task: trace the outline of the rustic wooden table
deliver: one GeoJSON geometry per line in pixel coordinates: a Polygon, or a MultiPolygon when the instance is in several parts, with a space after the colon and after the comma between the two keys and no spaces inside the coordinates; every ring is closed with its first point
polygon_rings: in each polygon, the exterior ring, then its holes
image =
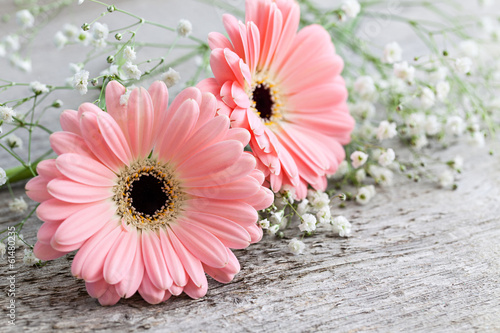
{"type": "MultiPolygon", "coordinates": [[[[413,184],[399,179],[396,186],[381,190],[368,206],[349,205],[345,210],[333,212],[348,217],[353,225],[353,236],[347,239],[335,237],[324,232],[307,239],[308,249],[304,255],[296,256],[287,253],[286,244],[266,235],[262,242],[236,252],[243,268],[231,284],[223,285],[210,279],[208,294],[195,301],[185,296],[175,297],[163,304],[149,305],[137,295],[112,307],[103,307],[87,295],[83,281],[74,279],[69,271],[73,254],[50,262],[42,268],[26,267],[22,262],[22,248],[18,250],[15,266],[16,302],[16,327],[8,326],[7,296],[10,272],[4,258],[0,263],[0,302],[1,306],[0,331],[7,332],[59,331],[64,332],[98,331],[207,332],[279,331],[292,332],[314,331],[363,332],[445,332],[449,331],[482,332],[500,332],[500,172],[498,155],[487,155],[490,148],[500,153],[498,142],[479,150],[462,145],[451,148],[447,153],[451,158],[458,152],[467,160],[457,191],[441,190],[428,183],[413,184]]],[[[222,31],[219,11],[202,5],[195,10],[177,5],[170,11],[168,3],[121,1],[120,5],[140,15],[174,26],[179,18],[188,18],[194,23],[196,35],[202,38],[208,30],[222,31]]],[[[58,61],[68,62],[78,55],[78,50],[71,50],[59,56],[47,57],[48,52],[54,52],[49,40],[61,25],[61,21],[47,25],[47,35],[35,42],[33,58],[44,61],[44,66],[36,67],[31,75],[19,74],[8,69],[5,62],[0,62],[2,71],[25,83],[35,79],[50,83],[70,75],[66,68],[54,73],[58,61]]],[[[12,197],[5,188],[0,193],[0,230],[17,223],[21,217],[10,212],[7,203],[12,197]]],[[[93,4],[68,9],[62,19],[80,24],[82,19],[91,21],[99,12],[93,4]]],[[[22,231],[26,240],[33,245],[41,221],[32,216],[22,231]]],[[[75,107],[89,96],[81,98],[72,91],[61,95],[75,107]]],[[[2,151],[0,155],[0,166],[8,167],[16,164],[2,151]]],[[[34,141],[34,148],[41,151],[48,146],[44,137],[34,141]]],[[[24,183],[13,185],[14,196],[23,195],[24,183]]],[[[54,121],[53,128],[57,129],[58,110],[49,115],[54,121]]]]}

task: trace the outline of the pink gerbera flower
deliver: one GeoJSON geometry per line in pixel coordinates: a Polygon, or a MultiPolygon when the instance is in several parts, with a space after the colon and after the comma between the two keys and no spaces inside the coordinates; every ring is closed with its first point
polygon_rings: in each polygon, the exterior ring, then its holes
{"type": "Polygon", "coordinates": [[[209,35],[209,43],[212,50],[210,62],[215,78],[202,81],[199,85],[201,89],[214,93],[223,102],[220,113],[230,116],[232,127],[245,128],[251,132],[250,146],[258,161],[258,167],[264,171],[274,192],[292,187],[298,200],[306,197],[308,184],[319,190],[325,190],[327,184],[326,175],[333,174],[345,156],[343,145],[349,142],[354,123],[347,106],[347,92],[344,81],[340,74],[343,68],[343,61],[336,53],[329,34],[319,25],[308,26],[297,32],[300,13],[298,4],[291,0],[246,0],[246,24],[239,22],[231,15],[224,15],[223,22],[231,41],[219,33],[214,32],[209,35]]]}
{"type": "Polygon", "coordinates": [[[265,208],[273,202],[273,193],[261,186],[265,176],[255,168],[255,157],[243,151],[250,138],[246,129],[230,129],[227,116],[216,116],[216,98],[211,94],[190,87],[178,95],[167,110],[168,92],[165,84],[156,81],[148,91],[142,88],[133,90],[127,102],[119,99],[126,92],[123,86],[113,80],[106,88],[107,113],[90,103],[82,104],[78,111],[68,110],[61,115],[62,132],[53,133],[50,139],[52,148],[59,156],[55,159],[41,162],[37,168],[39,174],[26,185],[27,193],[33,200],[41,202],[36,213],[45,223],[40,228],[34,254],[42,260],[54,259],[79,248],[72,264],[72,272],[75,277],[85,279],[88,293],[104,305],[113,305],[122,297],[128,298],[138,291],[148,303],[158,303],[183,292],[194,298],[204,296],[207,291],[206,273],[221,282],[228,283],[239,270],[239,263],[229,248],[241,249],[262,238],[262,230],[257,225],[257,210],[265,208]]]}

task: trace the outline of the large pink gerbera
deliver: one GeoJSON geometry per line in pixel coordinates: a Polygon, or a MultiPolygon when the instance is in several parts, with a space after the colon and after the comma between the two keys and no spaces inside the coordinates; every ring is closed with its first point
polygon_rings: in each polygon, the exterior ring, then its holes
{"type": "Polygon", "coordinates": [[[82,104],[78,111],[68,110],[61,115],[62,132],[53,133],[50,139],[52,148],[59,156],[55,159],[41,162],[37,168],[39,174],[26,185],[27,193],[32,199],[41,203],[37,210],[38,217],[45,222],[39,230],[34,252],[37,257],[44,260],[54,259],[79,248],[72,264],[72,272],[75,277],[85,279],[88,293],[104,305],[113,305],[122,297],[128,298],[138,291],[148,303],[158,303],[183,292],[194,298],[204,296],[208,288],[205,272],[220,282],[228,283],[239,270],[239,263],[229,248],[240,249],[261,239],[262,231],[257,224],[257,210],[265,208],[273,202],[273,192],[261,186],[265,176],[255,168],[255,158],[242,150],[251,138],[245,129],[230,129],[228,116],[216,116],[216,98],[195,88],[189,88],[180,93],[167,110],[168,92],[164,83],[155,82],[148,91],[142,88],[133,90],[127,103],[119,102],[126,89],[114,80],[106,88],[107,113],[90,103],[82,104]]]}
{"type": "Polygon", "coordinates": [[[275,193],[283,188],[294,188],[297,200],[306,197],[308,184],[319,190],[325,190],[327,184],[326,175],[333,174],[346,155],[342,146],[349,142],[354,123],[347,106],[347,92],[344,80],[340,75],[344,63],[336,53],[329,34],[319,25],[308,26],[297,32],[300,13],[298,4],[291,0],[246,0],[246,24],[239,22],[231,15],[224,15],[223,22],[231,41],[218,32],[209,34],[209,43],[212,50],[210,62],[215,78],[202,81],[198,86],[203,90],[213,92],[223,102],[220,113],[230,116],[232,127],[245,128],[251,132],[250,146],[258,161],[258,167],[264,171],[275,193]]]}

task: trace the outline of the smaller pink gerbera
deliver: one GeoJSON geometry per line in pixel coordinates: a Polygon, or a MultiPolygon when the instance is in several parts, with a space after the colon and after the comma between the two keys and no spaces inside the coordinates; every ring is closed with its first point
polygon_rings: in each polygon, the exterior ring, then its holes
{"type": "Polygon", "coordinates": [[[214,32],[209,35],[209,43],[212,50],[210,62],[215,78],[202,81],[198,86],[202,90],[211,92],[219,98],[221,113],[230,116],[232,127],[248,129],[251,133],[250,148],[258,160],[258,168],[264,172],[271,187],[275,192],[285,189],[293,189],[296,199],[303,199],[307,194],[308,184],[318,190],[325,190],[327,183],[326,175],[334,174],[339,164],[346,156],[342,145],[349,142],[354,123],[347,106],[347,90],[341,74],[344,62],[336,53],[328,32],[319,25],[308,26],[297,32],[300,18],[299,4],[292,0],[246,0],[246,23],[239,22],[232,15],[224,15],[223,20],[229,39],[219,33],[214,32]]]}
{"type": "Polygon", "coordinates": [[[41,162],[37,168],[39,174],[26,185],[28,197],[41,203],[37,209],[37,216],[45,222],[39,230],[34,252],[37,257],[44,260],[54,259],[78,249],[72,264],[72,275],[85,280],[88,293],[103,305],[114,305],[121,297],[128,298],[138,291],[147,302],[156,304],[183,292],[194,298],[203,297],[207,291],[206,273],[218,281],[228,283],[239,270],[239,263],[229,248],[242,249],[262,238],[262,230],[257,225],[257,210],[265,208],[273,202],[273,194],[261,185],[264,180],[263,173],[255,169],[255,157],[243,151],[250,138],[246,130],[229,128],[229,119],[225,116],[216,116],[216,98],[210,93],[202,94],[197,88],[189,88],[180,93],[167,109],[168,93],[165,83],[155,82],[148,91],[138,87],[131,93],[127,103],[119,103],[126,88],[113,80],[106,88],[107,113],[90,103],[82,104],[78,111],[66,110],[61,116],[62,132],[53,133],[50,139],[52,148],[59,156],[55,159],[41,162]]]}

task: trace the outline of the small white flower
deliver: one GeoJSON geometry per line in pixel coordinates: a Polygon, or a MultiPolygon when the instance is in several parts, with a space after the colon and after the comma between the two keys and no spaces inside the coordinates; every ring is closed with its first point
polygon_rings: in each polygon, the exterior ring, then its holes
{"type": "Polygon", "coordinates": [[[24,252],[23,263],[29,266],[31,266],[41,262],[40,259],[36,258],[36,257],[31,249],[25,249],[24,252]]]}
{"type": "Polygon", "coordinates": [[[351,231],[352,227],[349,221],[343,216],[338,216],[333,219],[331,223],[333,231],[337,233],[341,237],[348,237],[351,235],[351,231]]]}
{"type": "Polygon", "coordinates": [[[12,149],[17,148],[22,149],[23,145],[23,142],[21,138],[14,134],[11,134],[7,136],[3,139],[7,142],[7,145],[12,149]]]}
{"type": "Polygon", "coordinates": [[[375,179],[376,183],[382,186],[391,186],[393,182],[393,176],[394,176],[392,171],[388,169],[383,167],[379,167],[375,165],[371,165],[368,171],[371,176],[375,179]]]}
{"type": "Polygon", "coordinates": [[[476,42],[472,40],[467,40],[460,42],[459,47],[463,54],[468,57],[473,58],[474,58],[478,57],[479,53],[479,48],[476,42]]]}
{"type": "Polygon", "coordinates": [[[92,26],[92,36],[96,41],[99,40],[104,40],[108,37],[109,33],[109,29],[107,25],[108,24],[103,24],[99,22],[95,22],[92,26]]]}
{"type": "Polygon", "coordinates": [[[119,66],[115,64],[112,64],[106,69],[101,72],[101,75],[115,76],[119,76],[119,66]]]}
{"type": "Polygon", "coordinates": [[[368,185],[370,186],[365,186],[360,188],[356,196],[356,202],[362,205],[366,204],[372,199],[375,194],[375,189],[373,185],[368,185]]]}
{"type": "Polygon", "coordinates": [[[8,179],[6,173],[4,169],[0,167],[0,186],[4,185],[7,181],[8,179]]]}
{"type": "Polygon", "coordinates": [[[304,214],[302,217],[302,222],[299,226],[299,228],[302,232],[306,231],[307,232],[311,232],[315,230],[316,228],[316,224],[317,220],[315,216],[311,214],[304,214]]]}
{"type": "Polygon", "coordinates": [[[428,145],[428,141],[426,135],[424,134],[417,136],[412,142],[413,145],[416,150],[420,150],[424,147],[428,145]]]}
{"type": "Polygon", "coordinates": [[[347,17],[352,18],[353,18],[357,17],[360,12],[361,8],[361,7],[360,3],[356,0],[345,0],[341,6],[341,10],[345,13],[347,17]]]}
{"type": "Polygon", "coordinates": [[[366,178],[366,171],[364,169],[360,169],[356,171],[355,176],[356,180],[358,183],[362,183],[366,178]]]}
{"type": "Polygon", "coordinates": [[[134,49],[130,46],[126,46],[123,52],[124,59],[127,61],[132,61],[136,59],[136,53],[134,49]]]}
{"type": "Polygon", "coordinates": [[[294,255],[302,254],[305,248],[305,244],[301,241],[295,238],[294,238],[289,242],[288,247],[291,253],[296,254],[294,255]]]}
{"type": "Polygon", "coordinates": [[[462,57],[464,58],[458,58],[455,62],[455,68],[458,72],[462,74],[466,74],[470,72],[472,68],[472,61],[471,59],[467,57],[462,57]]]}
{"type": "Polygon", "coordinates": [[[432,136],[438,134],[441,130],[442,127],[440,123],[435,115],[430,115],[426,117],[425,126],[425,130],[426,134],[432,136]]]}
{"type": "Polygon", "coordinates": [[[420,103],[422,107],[426,110],[433,106],[435,103],[435,95],[433,91],[429,88],[428,87],[424,87],[421,92],[420,99],[420,103]]]}
{"type": "Polygon", "coordinates": [[[389,148],[389,149],[381,154],[378,159],[378,163],[382,166],[388,166],[393,162],[395,158],[395,154],[394,150],[389,148]]]}
{"type": "Polygon", "coordinates": [[[453,169],[457,171],[457,172],[461,172],[463,167],[464,160],[463,159],[460,155],[457,155],[452,161],[452,165],[453,169]]]}
{"type": "Polygon", "coordinates": [[[307,198],[308,198],[310,204],[314,209],[318,210],[322,208],[322,207],[329,206],[330,202],[330,198],[329,198],[328,194],[325,193],[320,191],[314,191],[310,190],[309,189],[307,198]]]}
{"type": "Polygon", "coordinates": [[[361,101],[351,106],[350,109],[351,114],[359,118],[364,119],[369,119],[373,117],[375,115],[376,109],[374,104],[370,102],[366,101],[361,101]]]}
{"type": "Polygon", "coordinates": [[[449,82],[445,81],[440,81],[442,82],[437,83],[436,88],[437,96],[440,101],[445,101],[447,98],[450,91],[450,86],[449,82]]]}
{"type": "Polygon", "coordinates": [[[126,79],[133,79],[138,80],[141,78],[142,72],[138,67],[138,66],[133,64],[130,62],[126,62],[124,66],[122,68],[124,75],[126,79]]]}
{"type": "Polygon", "coordinates": [[[80,31],[78,36],[76,40],[85,46],[87,46],[88,45],[91,39],[91,36],[89,32],[87,31],[82,31],[84,30],[80,31]]]}
{"type": "Polygon", "coordinates": [[[23,247],[25,246],[24,238],[22,234],[16,234],[15,245],[16,248],[23,247]]]}
{"type": "Polygon", "coordinates": [[[413,113],[408,116],[405,121],[405,123],[408,129],[408,133],[411,135],[417,135],[423,132],[425,124],[426,118],[425,114],[418,112],[417,113],[413,113]]]}
{"type": "Polygon", "coordinates": [[[0,258],[3,259],[6,253],[6,247],[5,243],[1,242],[0,245],[0,258]]]}
{"type": "Polygon", "coordinates": [[[483,147],[485,144],[485,137],[483,133],[479,131],[474,131],[471,135],[469,139],[469,143],[477,147],[483,147]]]}
{"type": "Polygon", "coordinates": [[[168,88],[171,88],[172,87],[180,81],[181,78],[180,73],[171,68],[169,68],[167,72],[163,73],[160,79],[166,84],[168,88]]]}
{"type": "Polygon", "coordinates": [[[396,136],[397,135],[396,124],[395,122],[389,123],[390,122],[384,120],[384,121],[380,122],[379,126],[377,130],[377,139],[381,141],[385,139],[390,139],[396,136]]]}
{"type": "Polygon", "coordinates": [[[19,38],[17,35],[9,35],[5,37],[4,42],[6,46],[6,47],[13,51],[16,51],[20,49],[20,45],[19,38]]]}
{"type": "Polygon", "coordinates": [[[81,63],[69,63],[69,68],[72,73],[75,74],[79,72],[83,69],[84,65],[81,63]]]}
{"type": "Polygon", "coordinates": [[[12,108],[5,106],[0,106],[0,121],[8,122],[12,122],[15,120],[12,118],[16,116],[16,113],[12,108]]]}
{"type": "Polygon", "coordinates": [[[124,94],[120,96],[120,105],[125,106],[128,104],[128,101],[131,94],[134,89],[136,88],[135,85],[130,85],[132,86],[127,87],[125,92],[124,94]]]}
{"type": "Polygon", "coordinates": [[[344,160],[339,164],[338,168],[334,174],[328,177],[328,178],[337,179],[341,179],[349,170],[349,165],[347,161],[345,160],[344,160]]]}
{"type": "Polygon", "coordinates": [[[270,235],[274,235],[279,231],[280,227],[280,225],[276,224],[271,226],[267,229],[268,234],[270,235]]]}
{"type": "Polygon", "coordinates": [[[316,214],[316,217],[318,221],[318,223],[322,224],[329,223],[331,219],[331,211],[329,206],[324,206],[326,207],[322,207],[316,214]]]}
{"type": "Polygon", "coordinates": [[[75,25],[69,24],[68,23],[64,25],[62,31],[65,37],[67,37],[69,40],[73,40],[77,39],[79,33],[79,29],[75,25]]]}
{"type": "Polygon", "coordinates": [[[266,219],[264,219],[259,221],[259,224],[262,229],[268,229],[270,225],[270,222],[266,219]]]}
{"type": "Polygon", "coordinates": [[[73,80],[73,87],[82,95],[86,94],[88,90],[88,81],[90,73],[88,71],[84,70],[80,70],[74,75],[73,80]]]}
{"type": "Polygon", "coordinates": [[[440,186],[444,188],[451,186],[454,182],[455,181],[453,173],[449,170],[446,170],[439,174],[438,179],[440,186]]]}
{"type": "Polygon", "coordinates": [[[10,58],[10,62],[16,67],[21,70],[25,72],[31,72],[32,68],[32,63],[30,59],[28,58],[23,58],[25,59],[20,58],[18,54],[13,54],[10,58]]]}
{"type": "Polygon", "coordinates": [[[297,206],[297,211],[299,215],[303,215],[307,213],[310,209],[309,200],[305,199],[303,199],[297,206]]]}
{"type": "Polygon", "coordinates": [[[271,223],[274,225],[278,225],[278,227],[283,226],[285,226],[288,221],[289,220],[285,217],[284,216],[284,210],[280,211],[271,213],[271,215],[269,218],[270,223],[271,223]]]}
{"type": "Polygon", "coordinates": [[[367,140],[369,140],[375,138],[377,129],[374,127],[369,123],[364,123],[359,130],[359,131],[363,137],[367,140]]]}
{"type": "Polygon", "coordinates": [[[438,82],[445,81],[447,77],[448,73],[448,68],[443,66],[440,66],[434,71],[429,74],[429,80],[432,82],[438,82]]]}
{"type": "Polygon", "coordinates": [[[181,19],[178,24],[176,30],[179,36],[183,37],[187,37],[191,34],[192,30],[192,25],[190,21],[183,19],[181,19]]]}
{"type": "Polygon", "coordinates": [[[15,199],[9,202],[9,208],[11,212],[17,213],[21,213],[26,211],[28,207],[28,206],[23,197],[22,196],[20,197],[15,199]]]}
{"type": "Polygon", "coordinates": [[[6,48],[4,43],[0,43],[0,57],[3,57],[1,58],[5,57],[7,53],[6,48]]]}
{"type": "Polygon", "coordinates": [[[287,206],[288,202],[287,198],[283,197],[282,194],[278,193],[275,194],[274,204],[278,210],[282,210],[287,206]]]}
{"type": "Polygon", "coordinates": [[[54,36],[53,40],[55,45],[58,49],[62,49],[67,43],[68,42],[68,38],[60,31],[58,31],[54,36]]]}
{"type": "Polygon", "coordinates": [[[362,76],[357,78],[354,84],[354,91],[362,97],[363,99],[372,100],[376,94],[376,87],[373,78],[370,76],[362,76]]]}
{"type": "Polygon", "coordinates": [[[352,153],[350,157],[352,162],[352,166],[356,169],[360,167],[365,164],[368,158],[368,155],[365,153],[360,151],[356,151],[352,153]]]}
{"type": "Polygon", "coordinates": [[[446,124],[446,128],[447,132],[453,135],[458,136],[462,135],[465,129],[465,125],[464,121],[461,117],[457,116],[452,116],[450,117],[449,117],[446,124]]]}
{"type": "Polygon", "coordinates": [[[34,17],[28,10],[24,9],[17,12],[16,15],[17,23],[23,28],[28,28],[33,27],[35,19],[34,17]]]}
{"type": "Polygon", "coordinates": [[[413,82],[415,74],[415,69],[414,67],[409,65],[405,60],[404,62],[396,63],[393,65],[394,75],[398,78],[399,78],[408,82],[413,82]]]}
{"type": "Polygon", "coordinates": [[[34,81],[30,83],[30,87],[33,92],[38,95],[39,94],[45,93],[49,92],[49,87],[48,89],[47,85],[43,84],[38,81],[34,81]]]}
{"type": "Polygon", "coordinates": [[[78,0],[78,5],[80,5],[86,0],[78,0]]]}
{"type": "Polygon", "coordinates": [[[396,62],[398,62],[402,60],[402,50],[400,46],[397,42],[393,42],[388,44],[387,44],[384,49],[384,53],[383,60],[385,63],[392,64],[396,62]]]}

